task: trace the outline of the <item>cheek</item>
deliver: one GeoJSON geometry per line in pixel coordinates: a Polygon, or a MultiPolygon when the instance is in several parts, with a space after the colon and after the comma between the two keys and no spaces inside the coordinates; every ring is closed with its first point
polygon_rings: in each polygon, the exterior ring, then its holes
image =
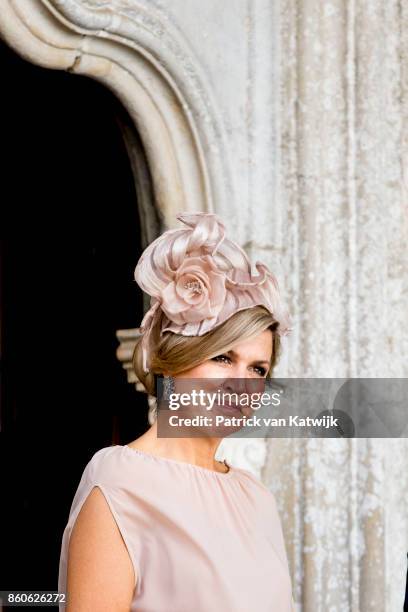
{"type": "Polygon", "coordinates": [[[220,365],[215,362],[208,361],[180,374],[180,381],[175,380],[175,391],[182,393],[189,393],[194,389],[197,391],[203,390],[205,392],[213,392],[218,390],[219,386],[216,381],[210,379],[218,379],[223,377],[224,373],[220,365]],[[194,381],[199,381],[198,386],[194,381]]]}

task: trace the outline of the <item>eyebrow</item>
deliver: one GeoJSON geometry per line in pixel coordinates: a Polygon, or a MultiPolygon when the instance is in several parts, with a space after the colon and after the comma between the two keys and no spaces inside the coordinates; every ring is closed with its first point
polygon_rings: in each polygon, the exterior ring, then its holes
{"type": "MultiPolygon", "coordinates": [[[[270,361],[268,360],[256,360],[252,362],[252,365],[258,365],[265,364],[270,365],[270,361]]],[[[227,353],[228,354],[229,354],[233,357],[238,357],[238,355],[235,351],[231,350],[227,351],[227,353]]]]}

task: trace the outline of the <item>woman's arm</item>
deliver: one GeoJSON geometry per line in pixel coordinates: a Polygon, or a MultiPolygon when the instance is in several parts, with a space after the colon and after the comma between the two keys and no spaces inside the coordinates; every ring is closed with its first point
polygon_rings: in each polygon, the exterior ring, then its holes
{"type": "Polygon", "coordinates": [[[118,527],[102,491],[98,487],[94,487],[85,501],[76,519],[70,538],[68,553],[67,586],[67,603],[66,612],[129,612],[137,577],[135,573],[131,559],[118,527]]]}

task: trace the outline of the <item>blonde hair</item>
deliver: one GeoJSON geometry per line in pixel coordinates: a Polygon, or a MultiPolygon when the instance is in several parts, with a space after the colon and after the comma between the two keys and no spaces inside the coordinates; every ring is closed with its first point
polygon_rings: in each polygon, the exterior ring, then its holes
{"type": "Polygon", "coordinates": [[[273,337],[273,348],[270,366],[266,377],[271,377],[273,369],[279,359],[281,346],[280,337],[276,330],[279,324],[268,310],[261,306],[255,306],[235,313],[221,325],[200,336],[188,336],[167,332],[160,336],[160,323],[152,331],[156,349],[152,356],[149,373],[144,372],[142,358],[141,337],[137,340],[133,355],[133,367],[137,377],[150,395],[156,396],[156,376],[168,372],[175,375],[199,365],[205,361],[228,351],[238,342],[256,336],[267,329],[271,329],[273,337]]]}

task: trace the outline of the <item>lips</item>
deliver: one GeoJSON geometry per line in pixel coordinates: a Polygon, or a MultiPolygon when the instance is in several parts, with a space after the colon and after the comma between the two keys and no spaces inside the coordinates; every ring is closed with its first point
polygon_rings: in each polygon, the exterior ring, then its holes
{"type": "Polygon", "coordinates": [[[241,407],[237,404],[232,404],[227,403],[229,404],[217,404],[217,407],[221,412],[229,414],[236,416],[238,415],[242,415],[241,407]]]}

